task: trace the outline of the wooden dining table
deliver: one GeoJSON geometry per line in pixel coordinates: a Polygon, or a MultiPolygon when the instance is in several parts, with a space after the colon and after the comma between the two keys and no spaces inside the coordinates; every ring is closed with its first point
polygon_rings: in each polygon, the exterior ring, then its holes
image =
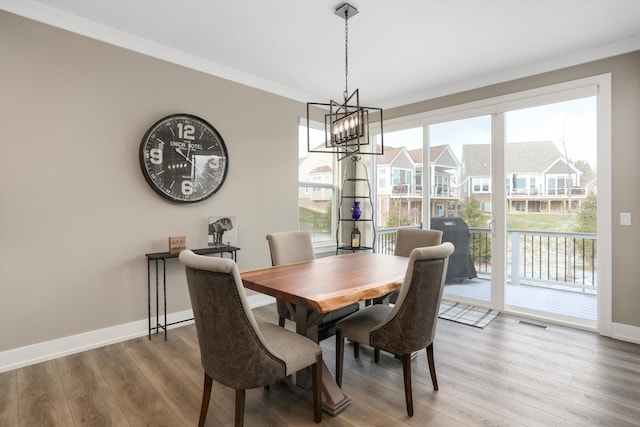
{"type": "MultiPolygon", "coordinates": [[[[317,342],[317,326],[323,314],[360,301],[381,297],[399,288],[403,281],[408,263],[408,257],[378,254],[367,252],[356,252],[320,258],[310,261],[276,266],[243,272],[241,276],[244,286],[249,289],[278,298],[295,306],[296,332],[309,337],[317,342]],[[308,308],[312,311],[310,316],[308,308]]],[[[334,416],[349,406],[350,400],[342,391],[324,362],[322,370],[323,410],[334,416]]],[[[296,382],[299,387],[307,388],[305,375],[296,375],[296,382]]]]}

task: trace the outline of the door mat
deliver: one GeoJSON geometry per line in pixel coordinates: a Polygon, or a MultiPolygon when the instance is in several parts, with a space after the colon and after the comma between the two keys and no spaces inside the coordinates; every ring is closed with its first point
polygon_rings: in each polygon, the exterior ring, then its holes
{"type": "Polygon", "coordinates": [[[440,318],[480,328],[486,327],[499,313],[497,310],[487,308],[477,307],[472,305],[464,304],[443,300],[441,302],[439,316],[440,318]]]}

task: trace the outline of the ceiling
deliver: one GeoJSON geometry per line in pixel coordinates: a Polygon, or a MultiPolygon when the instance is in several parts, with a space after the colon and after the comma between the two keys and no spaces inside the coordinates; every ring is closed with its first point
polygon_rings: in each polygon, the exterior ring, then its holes
{"type": "MultiPolygon", "coordinates": [[[[349,19],[349,92],[359,87],[361,105],[388,108],[586,62],[640,49],[640,0],[351,0],[360,13],[349,19]]],[[[334,0],[0,0],[0,9],[145,54],[301,101],[326,102],[330,99],[341,101],[345,85],[345,21],[333,13],[343,2],[334,0]]]]}

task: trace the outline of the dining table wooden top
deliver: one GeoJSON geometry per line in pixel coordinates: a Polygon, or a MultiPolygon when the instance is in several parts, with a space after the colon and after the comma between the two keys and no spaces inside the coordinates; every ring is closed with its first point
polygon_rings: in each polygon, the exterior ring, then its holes
{"type": "Polygon", "coordinates": [[[356,252],[320,258],[303,262],[270,267],[243,272],[241,276],[244,286],[249,289],[275,297],[288,302],[306,307],[319,313],[326,313],[359,301],[383,296],[399,288],[402,284],[408,263],[408,257],[361,252],[356,252]]]}

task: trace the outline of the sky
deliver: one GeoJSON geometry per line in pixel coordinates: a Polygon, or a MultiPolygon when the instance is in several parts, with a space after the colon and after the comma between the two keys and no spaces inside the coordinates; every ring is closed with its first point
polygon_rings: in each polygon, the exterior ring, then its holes
{"type": "MultiPolygon", "coordinates": [[[[562,154],[566,150],[567,157],[572,160],[586,160],[595,172],[597,168],[597,127],[596,96],[507,112],[506,117],[507,128],[506,135],[508,142],[553,141],[562,154]]],[[[462,145],[469,144],[490,144],[490,115],[475,118],[453,121],[430,126],[430,138],[432,146],[448,144],[461,161],[462,145]]],[[[415,128],[385,134],[385,147],[405,146],[409,149],[422,148],[422,128],[415,128]]],[[[307,139],[305,128],[301,128],[300,138],[301,158],[306,154],[307,139]]],[[[315,143],[322,142],[322,132],[317,133],[315,143]]]]}
{"type": "MultiPolygon", "coordinates": [[[[572,160],[587,160],[595,172],[596,168],[597,138],[596,97],[586,98],[508,112],[506,116],[506,136],[507,142],[553,141],[562,154],[566,145],[567,157],[572,160]]],[[[443,123],[430,126],[430,138],[432,146],[448,144],[461,161],[462,144],[486,144],[491,142],[490,127],[490,115],[474,118],[443,123]]],[[[405,145],[408,149],[421,148],[421,128],[385,134],[385,145],[395,147],[405,145]]]]}

